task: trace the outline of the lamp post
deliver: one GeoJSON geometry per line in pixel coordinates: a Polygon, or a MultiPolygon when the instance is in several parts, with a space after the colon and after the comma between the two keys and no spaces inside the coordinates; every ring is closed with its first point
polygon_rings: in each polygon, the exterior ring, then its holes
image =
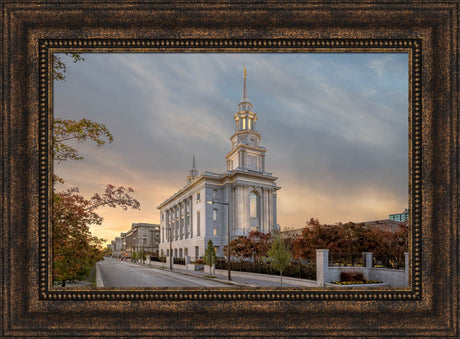
{"type": "Polygon", "coordinates": [[[168,233],[169,237],[169,242],[170,246],[169,253],[170,269],[171,271],[173,270],[172,253],[172,246],[171,227],[164,227],[164,228],[168,233]]]}
{"type": "Polygon", "coordinates": [[[173,228],[169,227],[167,229],[169,232],[169,239],[170,247],[169,254],[170,268],[171,272],[173,270],[172,247],[172,229],[173,228]]]}
{"type": "Polygon", "coordinates": [[[230,247],[230,214],[229,203],[220,202],[214,201],[206,201],[207,204],[217,204],[226,205],[227,207],[227,236],[228,256],[227,262],[228,274],[228,280],[232,280],[231,278],[230,259],[230,252],[231,254],[230,247]]]}
{"type": "Polygon", "coordinates": [[[142,261],[142,265],[144,265],[144,246],[142,243],[141,251],[142,255],[142,259],[141,257],[142,261]]]}

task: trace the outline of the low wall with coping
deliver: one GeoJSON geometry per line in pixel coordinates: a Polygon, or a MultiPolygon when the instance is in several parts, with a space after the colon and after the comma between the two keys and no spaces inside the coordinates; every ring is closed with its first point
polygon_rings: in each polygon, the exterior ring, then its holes
{"type": "Polygon", "coordinates": [[[186,256],[185,259],[185,269],[188,271],[199,271],[204,269],[204,265],[200,264],[193,264],[190,256],[186,256]]]}
{"type": "Polygon", "coordinates": [[[344,271],[355,271],[362,272],[366,280],[379,280],[391,287],[407,287],[409,274],[408,273],[409,264],[407,251],[405,254],[405,269],[398,269],[376,268],[372,265],[373,260],[372,257],[372,252],[365,252],[366,262],[366,267],[357,266],[359,267],[339,267],[329,266],[328,257],[329,250],[323,249],[317,249],[316,254],[317,258],[316,262],[317,272],[317,287],[323,287],[334,281],[340,281],[340,273],[344,271]]]}
{"type": "Polygon", "coordinates": [[[408,277],[407,273],[405,269],[395,270],[396,269],[375,268],[370,269],[370,280],[379,280],[389,284],[392,287],[408,287],[408,277]]]}
{"type": "Polygon", "coordinates": [[[360,267],[362,266],[356,267],[350,266],[344,267],[336,266],[338,267],[333,266],[329,266],[328,269],[328,281],[324,282],[327,283],[334,281],[340,281],[340,276],[341,272],[346,271],[362,272],[366,280],[377,280],[375,279],[370,278],[370,272],[369,274],[370,269],[366,267],[360,267]]]}

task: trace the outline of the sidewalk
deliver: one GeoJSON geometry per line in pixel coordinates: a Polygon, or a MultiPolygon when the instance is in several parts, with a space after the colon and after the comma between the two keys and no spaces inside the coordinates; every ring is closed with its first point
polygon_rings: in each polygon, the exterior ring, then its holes
{"type": "MultiPolygon", "coordinates": [[[[231,281],[228,280],[228,270],[215,269],[215,276],[218,278],[208,278],[204,277],[209,274],[204,271],[196,271],[186,270],[186,265],[178,265],[176,264],[172,266],[174,272],[187,275],[197,276],[206,279],[210,279],[231,285],[234,285],[244,287],[280,287],[280,276],[236,271],[231,271],[231,281]]],[[[283,276],[283,287],[316,287],[316,281],[312,280],[302,279],[283,276]]],[[[145,261],[144,267],[149,267],[169,270],[169,264],[158,262],[153,261],[149,264],[145,261]]],[[[139,266],[143,264],[135,263],[139,266]]],[[[132,263],[129,260],[128,263],[132,263]]]]}

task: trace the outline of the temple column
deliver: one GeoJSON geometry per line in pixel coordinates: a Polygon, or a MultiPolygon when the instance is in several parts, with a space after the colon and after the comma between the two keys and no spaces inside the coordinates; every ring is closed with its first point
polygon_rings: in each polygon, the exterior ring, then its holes
{"type": "Polygon", "coordinates": [[[189,199],[188,198],[190,208],[189,209],[189,220],[190,234],[190,238],[193,238],[193,205],[192,201],[193,202],[192,196],[190,196],[189,199]]]}

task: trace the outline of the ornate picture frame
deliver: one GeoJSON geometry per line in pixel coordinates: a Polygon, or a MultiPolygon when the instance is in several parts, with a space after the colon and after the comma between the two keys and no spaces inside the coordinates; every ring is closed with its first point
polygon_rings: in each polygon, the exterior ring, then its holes
{"type": "Polygon", "coordinates": [[[160,1],[146,2],[116,1],[112,3],[36,1],[24,2],[2,1],[2,268],[2,336],[276,336],[458,336],[458,18],[458,0],[440,3],[410,1],[330,2],[300,1],[284,2],[266,1],[244,2],[218,1],[165,3],[160,1]],[[305,53],[314,52],[400,52],[409,54],[409,224],[410,282],[408,288],[360,288],[348,290],[329,288],[159,288],[103,289],[53,288],[51,280],[51,178],[52,174],[51,139],[52,100],[51,61],[53,52],[182,52],[251,52],[305,53]]]}

